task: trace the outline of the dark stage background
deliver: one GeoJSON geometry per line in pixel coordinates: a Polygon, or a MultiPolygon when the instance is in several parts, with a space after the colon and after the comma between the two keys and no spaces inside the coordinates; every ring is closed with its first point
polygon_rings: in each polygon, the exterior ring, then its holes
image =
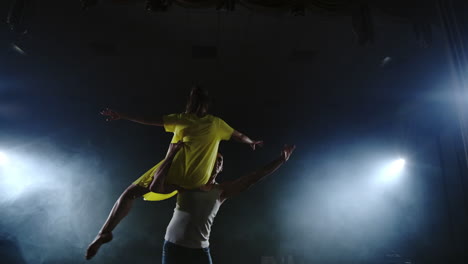
{"type": "MultiPolygon", "coordinates": [[[[5,23],[0,28],[0,150],[6,157],[0,169],[0,263],[84,263],[85,250],[106,218],[114,202],[130,183],[164,157],[171,135],[159,128],[123,121],[106,123],[98,113],[104,106],[139,115],[160,115],[183,111],[189,89],[195,82],[205,87],[214,99],[212,113],[223,118],[233,127],[255,139],[263,139],[266,145],[253,153],[248,146],[224,141],[220,149],[225,158],[225,168],[219,181],[237,178],[276,157],[283,143],[294,143],[298,148],[289,162],[276,173],[247,192],[225,203],[221,208],[212,230],[211,247],[215,263],[467,263],[468,211],[466,162],[455,100],[455,78],[449,58],[448,44],[435,3],[427,0],[409,10],[402,1],[391,9],[371,5],[375,40],[362,46],[353,32],[351,15],[306,9],[306,16],[294,16],[287,10],[253,10],[241,5],[231,12],[209,8],[190,8],[174,5],[165,12],[146,12],[143,0],[128,4],[105,1],[86,11],[80,10],[80,1],[38,0],[25,18],[26,34],[13,33],[5,23]],[[381,168],[401,155],[406,159],[406,166],[400,178],[388,182],[379,180],[381,168]],[[423,14],[431,26],[432,42],[425,46],[414,32],[411,14],[423,14]]],[[[133,211],[114,232],[114,241],[103,246],[91,263],[160,263],[163,236],[175,204],[175,198],[161,202],[136,202],[133,211]]],[[[6,18],[12,1],[0,1],[0,14],[6,18]]],[[[454,9],[462,14],[465,7],[461,4],[454,9]]]]}

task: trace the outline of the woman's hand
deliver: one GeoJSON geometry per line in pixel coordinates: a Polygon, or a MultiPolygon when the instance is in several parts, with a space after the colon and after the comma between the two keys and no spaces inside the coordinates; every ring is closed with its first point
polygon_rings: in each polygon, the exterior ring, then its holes
{"type": "Polygon", "coordinates": [[[264,143],[262,140],[256,141],[251,139],[247,136],[241,133],[236,130],[234,130],[232,134],[232,137],[233,139],[242,143],[249,144],[249,145],[254,151],[257,147],[262,147],[264,143]]]}
{"type": "Polygon", "coordinates": [[[106,121],[111,121],[118,120],[122,118],[121,114],[116,111],[113,110],[108,108],[106,108],[100,112],[101,115],[106,116],[107,116],[106,121]]]}
{"type": "Polygon", "coordinates": [[[249,144],[252,149],[252,150],[256,150],[257,145],[258,147],[262,147],[264,143],[264,141],[253,141],[253,142],[249,144]]]}

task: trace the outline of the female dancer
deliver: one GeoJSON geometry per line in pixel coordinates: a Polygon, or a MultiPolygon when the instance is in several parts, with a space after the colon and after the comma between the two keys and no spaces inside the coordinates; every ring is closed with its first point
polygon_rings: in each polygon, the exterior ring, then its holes
{"type": "Polygon", "coordinates": [[[249,144],[254,151],[257,146],[262,146],[263,141],[255,141],[243,134],[233,129],[220,118],[208,114],[209,98],[206,91],[198,87],[193,87],[186,105],[185,113],[167,115],[160,119],[151,120],[130,116],[107,108],[100,113],[108,117],[106,121],[124,119],[144,124],[164,127],[166,131],[175,133],[171,143],[184,142],[175,145],[179,150],[175,155],[171,165],[162,161],[145,173],[125,190],[114,205],[107,219],[95,239],[88,247],[86,254],[86,259],[91,259],[97,252],[101,245],[112,240],[112,232],[121,220],[128,214],[135,199],[139,197],[152,201],[168,199],[177,193],[176,188],[194,189],[204,185],[208,182],[215,163],[220,140],[228,140],[232,137],[239,142],[249,144]],[[154,175],[160,166],[170,166],[167,176],[159,177],[154,175]]]}

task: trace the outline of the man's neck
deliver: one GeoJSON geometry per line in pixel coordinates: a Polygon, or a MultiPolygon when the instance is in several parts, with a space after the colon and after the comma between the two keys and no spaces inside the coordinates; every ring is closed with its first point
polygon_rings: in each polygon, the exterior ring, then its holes
{"type": "Polygon", "coordinates": [[[213,180],[204,185],[199,187],[199,189],[206,191],[208,191],[212,189],[216,184],[217,186],[217,182],[213,180]]]}

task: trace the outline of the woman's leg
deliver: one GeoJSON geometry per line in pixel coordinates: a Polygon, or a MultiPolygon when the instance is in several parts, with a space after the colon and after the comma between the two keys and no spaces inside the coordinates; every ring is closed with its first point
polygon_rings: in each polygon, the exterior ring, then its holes
{"type": "Polygon", "coordinates": [[[178,186],[167,184],[165,182],[167,177],[174,158],[176,154],[184,145],[183,141],[178,141],[180,142],[170,144],[166,157],[157,169],[152,176],[153,176],[153,180],[149,186],[149,190],[153,192],[164,194],[168,194],[178,189],[178,186]]]}
{"type": "Polygon", "coordinates": [[[86,259],[91,259],[97,252],[102,244],[106,243],[111,241],[113,237],[112,232],[119,223],[129,212],[133,204],[134,200],[149,192],[147,188],[140,186],[132,184],[125,190],[116,202],[113,207],[106,221],[102,227],[98,234],[92,243],[88,247],[86,254],[86,259]]]}

